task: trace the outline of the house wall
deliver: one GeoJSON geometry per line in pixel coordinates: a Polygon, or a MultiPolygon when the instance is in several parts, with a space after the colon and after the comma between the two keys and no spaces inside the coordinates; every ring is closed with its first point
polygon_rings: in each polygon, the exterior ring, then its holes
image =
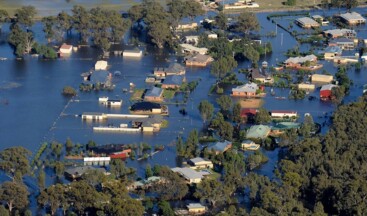
{"type": "Polygon", "coordinates": [[[163,98],[161,97],[147,96],[145,96],[144,99],[146,101],[159,101],[157,102],[163,101],[163,98]]]}
{"type": "Polygon", "coordinates": [[[171,84],[165,84],[163,83],[161,87],[164,89],[169,89],[170,88],[175,89],[176,88],[180,88],[180,86],[179,85],[171,84]]]}
{"type": "Polygon", "coordinates": [[[184,63],[188,66],[198,66],[203,67],[207,66],[208,62],[203,62],[191,61],[187,61],[184,63]]]}
{"type": "Polygon", "coordinates": [[[256,93],[246,92],[241,92],[233,91],[232,94],[234,96],[256,96],[256,93]]]}
{"type": "Polygon", "coordinates": [[[297,114],[295,113],[271,113],[271,117],[276,118],[282,118],[289,117],[289,118],[293,117],[297,117],[297,114]]]}
{"type": "Polygon", "coordinates": [[[154,109],[153,108],[151,112],[153,113],[160,114],[162,111],[162,109],[158,108],[154,109]]]}
{"type": "Polygon", "coordinates": [[[203,213],[207,210],[205,210],[205,207],[204,207],[200,208],[191,208],[187,211],[190,213],[195,213],[193,214],[198,213],[203,213]]]}

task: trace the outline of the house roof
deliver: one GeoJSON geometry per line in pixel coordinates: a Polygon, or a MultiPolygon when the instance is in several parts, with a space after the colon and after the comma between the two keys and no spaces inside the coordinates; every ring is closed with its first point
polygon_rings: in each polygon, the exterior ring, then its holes
{"type": "Polygon", "coordinates": [[[270,127],[265,125],[253,125],[255,126],[251,126],[249,130],[247,132],[246,138],[266,138],[266,137],[270,131],[270,127]]]}
{"type": "Polygon", "coordinates": [[[199,172],[191,168],[185,167],[183,168],[177,167],[170,169],[174,172],[177,172],[181,174],[184,178],[188,180],[195,179],[202,179],[204,176],[210,174],[206,172],[199,172]]]}
{"type": "Polygon", "coordinates": [[[189,203],[187,206],[188,209],[199,208],[205,208],[205,206],[204,206],[199,203],[189,203]]]}
{"type": "Polygon", "coordinates": [[[72,167],[65,170],[65,174],[66,173],[70,175],[73,175],[80,176],[88,172],[88,171],[97,170],[102,171],[100,172],[105,172],[107,171],[103,168],[96,168],[92,166],[80,166],[76,167],[72,167]]]}
{"type": "Polygon", "coordinates": [[[204,54],[208,52],[208,49],[206,48],[200,48],[193,46],[189,44],[180,44],[180,45],[183,49],[188,51],[191,52],[195,52],[199,53],[204,54]]]}
{"type": "Polygon", "coordinates": [[[351,12],[351,13],[340,14],[340,17],[348,21],[358,20],[365,21],[366,19],[360,14],[355,12],[351,12]]]}
{"type": "Polygon", "coordinates": [[[331,84],[326,84],[328,85],[323,85],[320,90],[320,91],[331,90],[333,89],[331,88],[337,87],[337,85],[331,84]]]}
{"type": "Polygon", "coordinates": [[[241,144],[255,144],[255,142],[251,140],[245,139],[247,140],[243,140],[241,144]]]}
{"type": "Polygon", "coordinates": [[[217,142],[209,146],[208,145],[208,149],[212,150],[213,148],[215,151],[224,152],[227,147],[232,144],[232,143],[226,140],[222,142],[217,142]]]}
{"type": "Polygon", "coordinates": [[[347,38],[338,38],[334,39],[328,43],[353,43],[354,45],[354,40],[347,38]]]}
{"type": "Polygon", "coordinates": [[[186,61],[193,62],[207,63],[208,62],[213,59],[212,58],[212,57],[208,55],[198,54],[191,56],[186,59],[186,61]]]}
{"type": "Polygon", "coordinates": [[[90,82],[95,83],[105,83],[108,79],[110,73],[108,71],[102,70],[100,71],[94,71],[90,76],[90,82]]]}
{"type": "Polygon", "coordinates": [[[140,49],[136,48],[132,49],[126,49],[122,52],[127,53],[141,53],[142,51],[140,49]]]}
{"type": "Polygon", "coordinates": [[[300,127],[300,123],[294,122],[280,122],[278,123],[274,126],[271,128],[274,130],[281,130],[294,129],[298,129],[300,127]]]}
{"type": "Polygon", "coordinates": [[[168,73],[176,73],[178,74],[182,72],[185,72],[185,69],[181,64],[177,63],[173,63],[169,65],[167,69],[166,67],[165,71],[168,73]]]}
{"type": "Polygon", "coordinates": [[[168,76],[165,80],[164,78],[163,84],[170,85],[177,85],[181,86],[182,85],[185,78],[183,75],[174,75],[172,76],[168,76]]]}
{"type": "Polygon", "coordinates": [[[60,49],[72,49],[73,46],[71,45],[65,44],[65,43],[61,45],[60,49]]]}
{"type": "Polygon", "coordinates": [[[285,61],[286,65],[288,63],[298,64],[296,63],[303,63],[307,61],[316,61],[317,59],[317,57],[315,55],[311,54],[312,55],[308,55],[303,57],[293,57],[289,58],[285,61]]]}
{"type": "Polygon", "coordinates": [[[96,62],[95,65],[95,70],[104,70],[106,69],[108,65],[107,61],[100,60],[96,62]]]}
{"type": "Polygon", "coordinates": [[[336,35],[354,34],[355,36],[356,32],[354,30],[348,29],[330,29],[332,30],[328,30],[324,31],[325,34],[336,35]]]}
{"type": "Polygon", "coordinates": [[[338,46],[331,46],[327,47],[324,51],[324,53],[335,53],[340,54],[342,53],[342,49],[338,46]]]}
{"type": "Polygon", "coordinates": [[[198,157],[190,159],[191,162],[195,164],[195,163],[204,162],[211,162],[209,161],[208,161],[200,157],[198,157]]]}
{"type": "Polygon", "coordinates": [[[126,149],[128,147],[124,144],[108,144],[106,145],[91,147],[88,148],[89,151],[92,151],[98,154],[105,153],[105,154],[109,154],[122,151],[126,149]]]}
{"type": "Polygon", "coordinates": [[[146,94],[145,93],[145,97],[161,97],[163,93],[163,89],[156,87],[151,88],[153,89],[148,90],[146,94]]]}
{"type": "Polygon", "coordinates": [[[284,110],[275,110],[271,111],[272,115],[274,113],[280,114],[278,113],[283,114],[297,114],[297,112],[296,111],[284,110]]]}
{"type": "Polygon", "coordinates": [[[131,110],[134,111],[149,111],[153,109],[157,109],[162,108],[160,104],[149,102],[138,102],[136,103],[131,106],[131,110]]]}
{"type": "Polygon", "coordinates": [[[298,22],[304,25],[308,25],[317,26],[319,25],[319,23],[312,19],[308,17],[301,17],[303,18],[298,18],[297,21],[298,22]]]}
{"type": "Polygon", "coordinates": [[[258,86],[256,83],[252,83],[248,84],[248,83],[246,84],[241,86],[235,87],[237,88],[232,88],[232,91],[235,92],[245,92],[256,93],[256,89],[257,91],[259,87],[258,86]]]}

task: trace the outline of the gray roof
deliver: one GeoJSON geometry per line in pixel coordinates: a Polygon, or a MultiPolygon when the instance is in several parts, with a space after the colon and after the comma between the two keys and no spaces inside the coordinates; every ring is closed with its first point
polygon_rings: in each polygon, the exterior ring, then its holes
{"type": "Polygon", "coordinates": [[[359,20],[365,22],[365,18],[362,16],[361,15],[361,14],[354,12],[349,13],[341,14],[340,17],[348,21],[359,20]]]}
{"type": "Polygon", "coordinates": [[[306,25],[319,26],[319,23],[312,19],[308,17],[304,17],[297,19],[297,22],[301,23],[302,25],[306,25]]]}
{"type": "Polygon", "coordinates": [[[342,53],[342,49],[338,46],[330,46],[326,48],[324,52],[325,53],[333,53],[340,54],[342,53]]]}
{"type": "Polygon", "coordinates": [[[100,172],[105,172],[107,171],[103,168],[97,168],[90,166],[82,166],[78,167],[75,167],[69,168],[65,170],[65,173],[70,174],[68,175],[80,176],[88,172],[88,171],[97,170],[102,171],[100,172]]]}
{"type": "Polygon", "coordinates": [[[308,55],[303,57],[291,57],[286,60],[285,63],[291,63],[295,64],[299,63],[303,63],[307,61],[313,61],[317,60],[317,57],[315,55],[311,54],[312,55],[308,55]]]}
{"type": "Polygon", "coordinates": [[[187,205],[187,208],[201,208],[206,206],[201,205],[203,204],[197,203],[191,203],[187,205]]]}
{"type": "Polygon", "coordinates": [[[164,78],[163,84],[170,85],[182,85],[185,78],[184,76],[180,75],[175,75],[171,76],[168,76],[165,80],[164,78]]]}
{"type": "Polygon", "coordinates": [[[183,70],[185,73],[185,68],[181,65],[177,63],[173,63],[171,64],[170,64],[168,68],[166,70],[167,73],[181,73],[183,70]]]}
{"type": "Polygon", "coordinates": [[[199,172],[193,169],[186,167],[182,168],[178,167],[170,169],[174,172],[177,172],[181,174],[184,178],[188,180],[193,179],[198,179],[198,178],[202,179],[204,176],[209,174],[210,173],[203,172],[199,172]]]}
{"type": "Polygon", "coordinates": [[[255,138],[255,139],[259,138],[263,139],[266,138],[266,137],[270,131],[270,127],[266,125],[253,125],[255,126],[251,126],[249,130],[247,132],[246,138],[255,138]]]}
{"type": "Polygon", "coordinates": [[[90,82],[95,83],[104,83],[108,80],[109,74],[109,72],[104,70],[100,70],[102,71],[94,71],[90,76],[90,82]]]}
{"type": "Polygon", "coordinates": [[[153,89],[148,90],[146,94],[145,93],[145,98],[146,96],[151,97],[158,97],[162,96],[163,90],[163,89],[156,87],[151,88],[153,89]]]}
{"type": "Polygon", "coordinates": [[[212,57],[208,55],[198,54],[191,56],[186,59],[186,61],[193,62],[205,63],[212,59],[212,57]]]}
{"type": "Polygon", "coordinates": [[[320,90],[321,91],[328,90],[332,90],[332,88],[337,87],[337,85],[331,84],[326,84],[328,85],[323,85],[320,90]]]}
{"type": "Polygon", "coordinates": [[[332,30],[327,30],[323,32],[326,34],[335,35],[339,35],[354,34],[355,36],[356,32],[354,30],[348,29],[330,29],[332,30]]]}
{"type": "Polygon", "coordinates": [[[209,146],[208,149],[210,150],[214,149],[213,150],[217,151],[224,152],[225,148],[232,143],[226,140],[222,142],[218,142],[209,146]]]}

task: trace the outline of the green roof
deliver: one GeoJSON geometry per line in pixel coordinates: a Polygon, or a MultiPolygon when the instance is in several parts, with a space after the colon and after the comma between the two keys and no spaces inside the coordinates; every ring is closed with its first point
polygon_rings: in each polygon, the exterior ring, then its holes
{"type": "Polygon", "coordinates": [[[300,123],[292,122],[280,122],[278,123],[274,126],[271,128],[274,130],[283,130],[294,129],[298,129],[300,127],[300,123]]]}
{"type": "Polygon", "coordinates": [[[251,126],[249,130],[247,132],[246,138],[253,138],[257,139],[259,138],[263,139],[267,137],[270,131],[270,127],[265,125],[254,125],[256,126],[251,126]]]}

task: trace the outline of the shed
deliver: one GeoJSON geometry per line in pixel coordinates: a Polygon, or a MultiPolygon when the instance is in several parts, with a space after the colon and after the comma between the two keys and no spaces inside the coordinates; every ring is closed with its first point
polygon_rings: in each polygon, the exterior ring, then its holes
{"type": "Polygon", "coordinates": [[[195,169],[202,169],[209,168],[213,168],[213,163],[210,161],[204,159],[200,157],[195,157],[197,158],[190,159],[189,162],[192,166],[194,166],[195,169]]]}
{"type": "Polygon", "coordinates": [[[108,65],[107,61],[100,60],[96,62],[95,66],[95,70],[107,70],[108,65]]]}
{"type": "Polygon", "coordinates": [[[206,206],[204,206],[199,203],[191,203],[187,205],[188,213],[191,214],[204,214],[206,211],[206,206]]]}
{"type": "Polygon", "coordinates": [[[272,111],[271,112],[271,117],[274,118],[288,118],[297,117],[297,113],[296,111],[282,110],[274,110],[272,111]]]}
{"type": "Polygon", "coordinates": [[[71,54],[72,52],[73,46],[71,45],[69,45],[65,43],[64,44],[63,43],[59,49],[59,53],[62,54],[71,54]]]}
{"type": "Polygon", "coordinates": [[[311,81],[317,83],[328,83],[332,82],[333,78],[333,76],[331,75],[314,74],[313,74],[311,77],[311,81]]]}
{"type": "Polygon", "coordinates": [[[315,89],[315,85],[314,84],[306,83],[301,83],[299,84],[298,85],[298,89],[310,90],[314,90],[315,89]]]}
{"type": "Polygon", "coordinates": [[[127,49],[123,51],[123,57],[128,57],[139,58],[143,56],[143,54],[142,50],[138,49],[127,49]]]}

